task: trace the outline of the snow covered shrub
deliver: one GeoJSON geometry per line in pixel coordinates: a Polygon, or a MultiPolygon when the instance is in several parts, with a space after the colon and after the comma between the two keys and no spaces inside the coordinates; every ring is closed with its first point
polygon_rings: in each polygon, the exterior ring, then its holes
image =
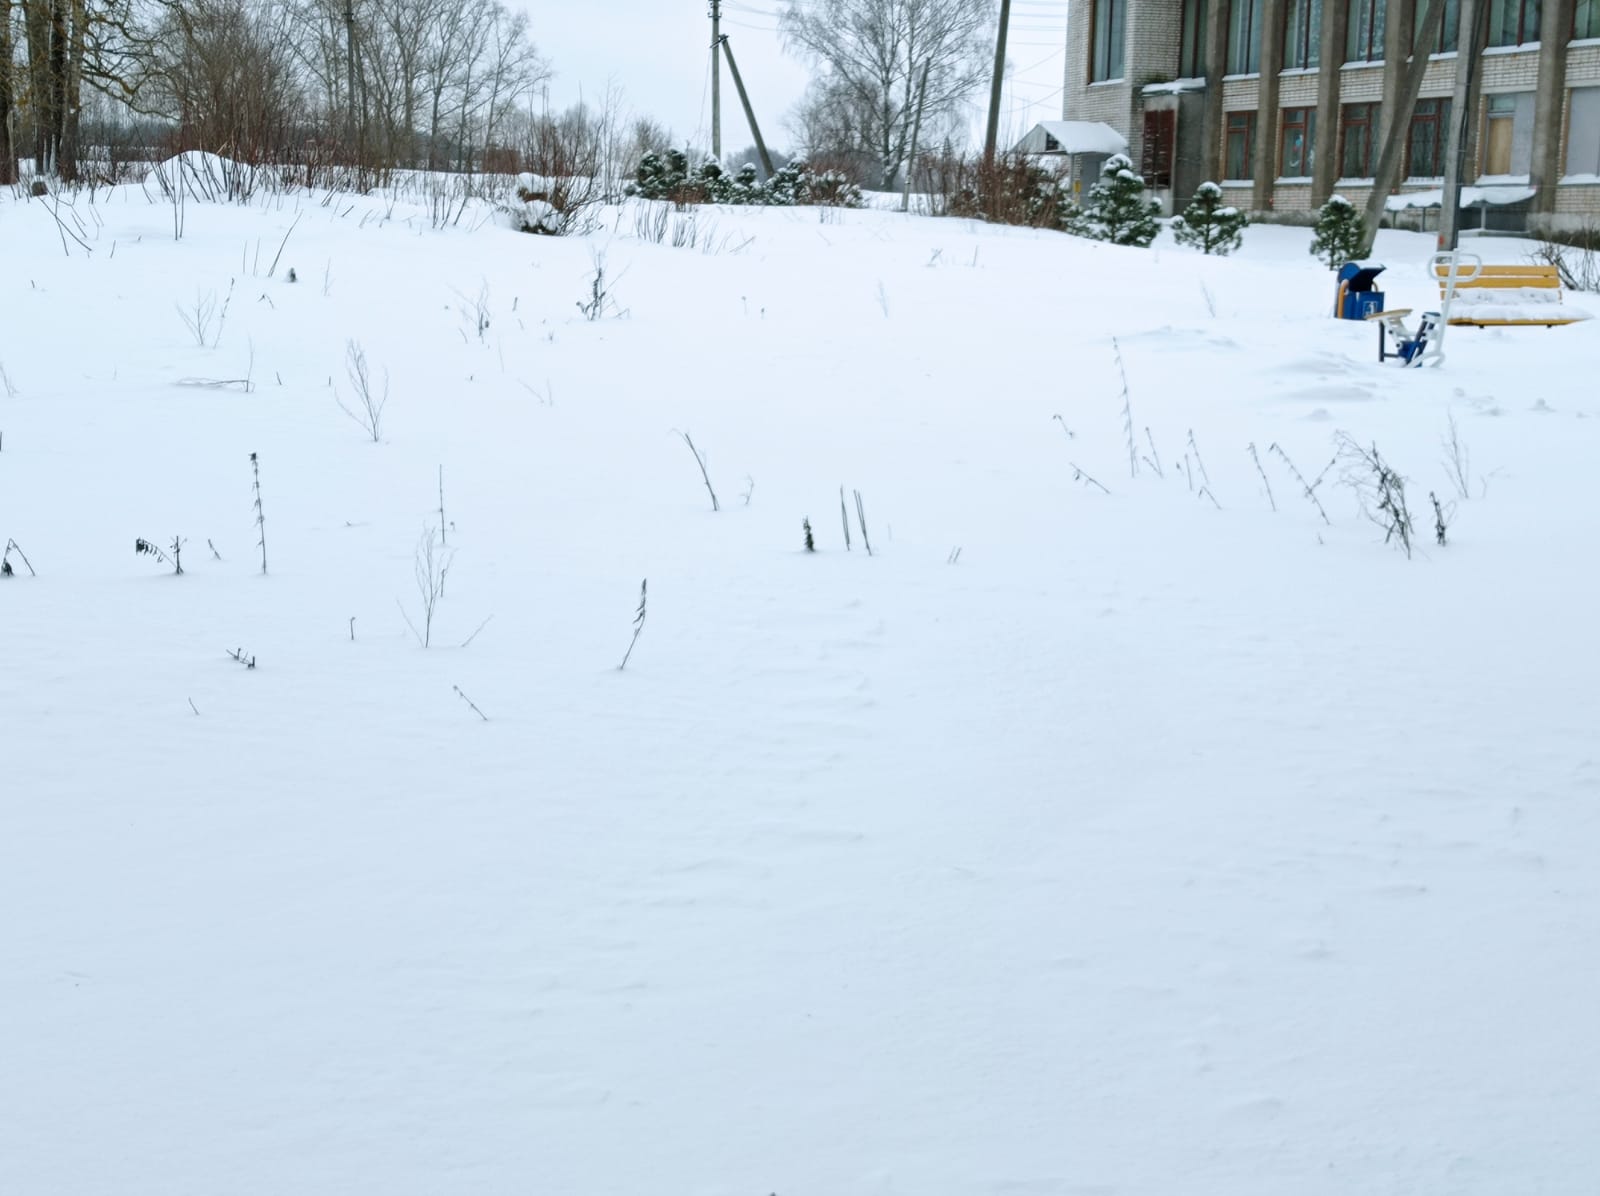
{"type": "Polygon", "coordinates": [[[502,209],[511,219],[512,226],[520,231],[544,235],[576,235],[593,229],[594,209],[605,200],[602,176],[603,132],[594,122],[569,113],[559,117],[542,117],[533,123],[519,151],[529,170],[517,177],[515,192],[517,203],[502,209]]]}
{"type": "Polygon", "coordinates": [[[1186,210],[1172,221],[1174,237],[1179,243],[1200,249],[1205,254],[1225,255],[1240,247],[1243,229],[1249,225],[1248,215],[1235,207],[1223,205],[1223,191],[1215,182],[1201,183],[1186,210]]]}
{"type": "Polygon", "coordinates": [[[631,197],[668,200],[680,206],[705,203],[780,206],[809,205],[859,207],[864,203],[860,189],[838,171],[813,172],[804,162],[790,162],[762,183],[755,165],[747,163],[731,178],[715,160],[709,159],[692,172],[682,151],[669,150],[664,159],[653,152],[644,155],[626,192],[631,197]]]}
{"type": "Polygon", "coordinates": [[[1148,247],[1159,231],[1159,202],[1147,198],[1144,179],[1133,171],[1131,162],[1125,155],[1117,154],[1107,159],[1102,169],[1102,180],[1090,190],[1088,202],[1070,230],[1084,236],[1121,245],[1148,247]]]}
{"type": "Polygon", "coordinates": [[[1333,194],[1324,204],[1319,211],[1310,252],[1326,262],[1331,270],[1335,270],[1355,257],[1363,240],[1364,218],[1354,204],[1341,195],[1333,194]]]}
{"type": "Polygon", "coordinates": [[[634,180],[625,190],[627,195],[648,199],[667,199],[687,178],[687,163],[683,154],[676,150],[668,150],[665,158],[652,151],[644,154],[637,167],[634,180]]]}

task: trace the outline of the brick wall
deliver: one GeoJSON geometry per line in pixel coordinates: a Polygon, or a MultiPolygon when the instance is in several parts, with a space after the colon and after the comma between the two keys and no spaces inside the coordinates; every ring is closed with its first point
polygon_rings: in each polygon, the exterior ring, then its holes
{"type": "MultiPolygon", "coordinates": [[[[1103,121],[1128,137],[1132,159],[1139,162],[1142,149],[1141,87],[1146,83],[1169,80],[1177,76],[1182,0],[1128,0],[1123,81],[1112,83],[1088,84],[1090,0],[1076,0],[1069,11],[1063,114],[1066,119],[1103,121]]],[[[1482,56],[1481,95],[1535,90],[1539,71],[1539,49],[1491,50],[1482,56]]],[[[1571,225],[1600,218],[1600,184],[1569,184],[1561,186],[1556,200],[1556,222],[1571,225]]],[[[1382,101],[1384,67],[1363,65],[1340,72],[1340,104],[1382,101]]],[[[1279,74],[1279,108],[1316,107],[1319,71],[1291,70],[1279,74]]],[[[1567,87],[1600,84],[1600,42],[1576,43],[1568,49],[1567,87]]],[[[1421,98],[1446,98],[1453,94],[1457,55],[1434,55],[1424,76],[1421,98]]],[[[1256,169],[1276,170],[1279,136],[1277,113],[1257,113],[1256,169]]],[[[1223,111],[1258,110],[1260,85],[1256,76],[1230,78],[1223,82],[1223,111]]],[[[1310,189],[1307,185],[1289,184],[1274,188],[1273,211],[1289,213],[1310,210],[1310,189]]],[[[1536,118],[1561,120],[1561,161],[1566,161],[1566,104],[1554,118],[1540,112],[1536,118]]],[[[1248,187],[1229,187],[1228,196],[1243,207],[1249,204],[1248,187]]],[[[1365,198],[1366,188],[1342,187],[1340,192],[1359,204],[1365,198]]],[[[1402,192],[1428,189],[1428,182],[1402,184],[1402,192]]],[[[1482,123],[1487,101],[1480,101],[1474,120],[1482,123]]],[[[1476,162],[1468,162],[1467,179],[1477,176],[1476,162]]]]}

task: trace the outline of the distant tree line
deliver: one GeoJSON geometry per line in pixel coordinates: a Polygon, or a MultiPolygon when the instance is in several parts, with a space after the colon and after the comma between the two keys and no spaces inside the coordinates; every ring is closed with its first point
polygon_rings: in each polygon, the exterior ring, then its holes
{"type": "Polygon", "coordinates": [[[376,168],[473,169],[539,140],[541,123],[557,120],[538,110],[537,97],[550,72],[530,37],[528,16],[496,0],[0,0],[0,183],[16,182],[21,159],[31,159],[37,173],[71,180],[100,166],[131,139],[161,141],[150,150],[206,149],[252,162],[326,161],[376,168]]]}

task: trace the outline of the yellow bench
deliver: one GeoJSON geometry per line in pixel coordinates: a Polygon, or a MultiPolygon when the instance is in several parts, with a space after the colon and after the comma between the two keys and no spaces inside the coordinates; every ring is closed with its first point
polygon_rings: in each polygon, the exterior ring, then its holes
{"type": "MultiPolygon", "coordinates": [[[[1564,306],[1558,268],[1552,265],[1529,264],[1525,265],[1481,265],[1472,275],[1456,277],[1448,324],[1481,327],[1554,326],[1575,323],[1589,318],[1587,313],[1575,312],[1564,306]]],[[[1432,269],[1444,299],[1449,288],[1450,266],[1436,261],[1432,269]]]]}

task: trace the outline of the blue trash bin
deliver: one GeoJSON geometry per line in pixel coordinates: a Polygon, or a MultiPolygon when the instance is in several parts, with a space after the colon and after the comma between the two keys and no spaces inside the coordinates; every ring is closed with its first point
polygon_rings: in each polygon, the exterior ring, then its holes
{"type": "Polygon", "coordinates": [[[1371,262],[1350,262],[1341,267],[1338,273],[1338,286],[1334,317],[1349,320],[1365,320],[1368,316],[1384,311],[1384,294],[1376,287],[1376,277],[1386,269],[1383,265],[1371,262]]]}

